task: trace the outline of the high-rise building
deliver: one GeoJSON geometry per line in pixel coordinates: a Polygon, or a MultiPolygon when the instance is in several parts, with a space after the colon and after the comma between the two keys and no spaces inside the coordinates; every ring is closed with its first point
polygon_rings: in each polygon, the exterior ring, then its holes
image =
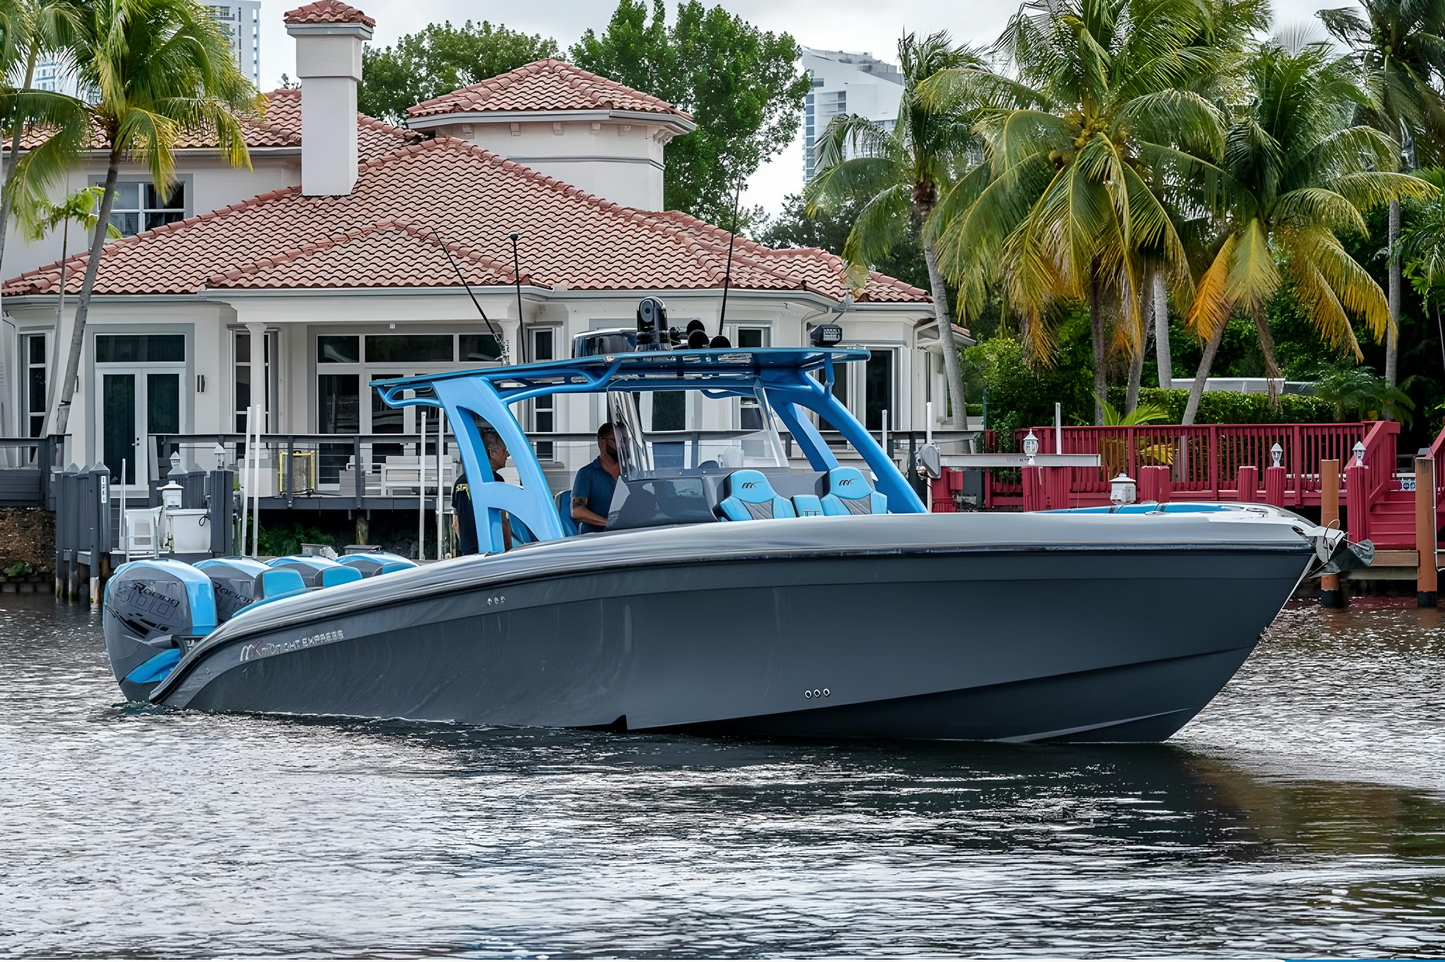
{"type": "MultiPolygon", "coordinates": [[[[230,40],[237,63],[243,74],[260,86],[259,50],[260,30],[260,0],[230,0],[230,2],[205,3],[205,6],[230,40]]],[[[42,59],[36,63],[34,86],[40,90],[56,91],[78,96],[76,79],[73,73],[54,60],[42,59]]]]}
{"type": "Polygon", "coordinates": [[[259,19],[261,0],[230,0],[230,2],[209,2],[206,6],[230,40],[241,71],[259,87],[260,82],[259,51],[260,25],[259,19]]]}
{"type": "Polygon", "coordinates": [[[811,180],[815,170],[815,145],[823,136],[831,119],[840,114],[856,114],[877,122],[889,130],[895,124],[903,90],[901,69],[868,54],[802,48],[802,64],[813,85],[805,99],[803,120],[804,166],[804,181],[811,180]]]}

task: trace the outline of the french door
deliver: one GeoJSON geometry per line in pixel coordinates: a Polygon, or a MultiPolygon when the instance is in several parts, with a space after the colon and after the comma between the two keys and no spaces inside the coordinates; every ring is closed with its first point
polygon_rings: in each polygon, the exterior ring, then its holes
{"type": "MultiPolygon", "coordinates": [[[[132,364],[123,368],[97,365],[97,374],[101,388],[97,395],[96,419],[101,426],[101,457],[114,478],[128,485],[152,476],[146,468],[137,471],[137,461],[149,458],[151,448],[147,436],[158,434],[176,435],[183,431],[182,379],[185,375],[184,367],[132,364]]],[[[164,463],[176,445],[168,445],[166,450],[156,450],[156,458],[164,463]]],[[[158,476],[165,476],[169,465],[157,465],[158,476]]]]}

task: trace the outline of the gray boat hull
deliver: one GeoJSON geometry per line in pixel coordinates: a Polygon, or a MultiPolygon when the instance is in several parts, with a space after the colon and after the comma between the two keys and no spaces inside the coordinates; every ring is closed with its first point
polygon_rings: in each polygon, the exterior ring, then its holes
{"type": "Polygon", "coordinates": [[[1195,519],[1051,519],[1040,516],[961,515],[799,519],[600,535],[488,558],[460,559],[263,606],[220,628],[150,695],[154,702],[189,709],[395,718],[509,725],[748,732],[790,736],[1009,740],[1158,741],[1174,733],[1226,685],[1294,588],[1313,554],[1310,544],[1281,526],[1210,525],[1195,519]]]}

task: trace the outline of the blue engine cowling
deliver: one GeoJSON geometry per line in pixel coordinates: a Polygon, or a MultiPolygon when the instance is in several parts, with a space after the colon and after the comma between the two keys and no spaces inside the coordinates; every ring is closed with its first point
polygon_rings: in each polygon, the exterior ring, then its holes
{"type": "Polygon", "coordinates": [[[182,562],[166,560],[149,560],[126,563],[118,568],[106,584],[103,621],[107,650],[116,677],[128,701],[146,701],[152,688],[168,674],[182,656],[180,637],[204,635],[215,629],[218,617],[211,580],[200,570],[182,562]]]}

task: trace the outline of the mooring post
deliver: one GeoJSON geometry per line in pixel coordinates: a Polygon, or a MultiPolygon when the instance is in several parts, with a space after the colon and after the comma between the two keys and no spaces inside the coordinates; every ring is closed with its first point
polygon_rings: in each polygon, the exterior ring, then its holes
{"type": "Polygon", "coordinates": [[[1356,459],[1350,462],[1345,471],[1346,515],[1349,540],[1357,543],[1369,539],[1369,497],[1370,491],[1369,468],[1356,459]]]}
{"type": "Polygon", "coordinates": [[[90,591],[90,604],[101,605],[105,584],[111,573],[111,552],[113,541],[112,518],[112,502],[110,488],[110,471],[102,462],[92,467],[93,493],[95,497],[95,524],[92,535],[90,591]]]}
{"type": "Polygon", "coordinates": [[[1025,465],[1021,470],[1023,493],[1023,507],[1025,511],[1036,511],[1042,509],[1042,486],[1041,469],[1038,465],[1025,465]]]}
{"type": "Polygon", "coordinates": [[[1265,468],[1264,476],[1265,503],[1279,507],[1285,507],[1285,491],[1287,475],[1287,469],[1279,464],[1265,468]]]}
{"type": "MultiPolygon", "coordinates": [[[[1321,489],[1321,524],[1327,528],[1339,528],[1340,462],[1334,459],[1320,460],[1319,469],[1321,489]]],[[[1320,602],[1323,607],[1336,608],[1345,606],[1346,600],[1341,587],[1340,575],[1324,575],[1321,580],[1320,602]]]]}
{"type": "MultiPolygon", "coordinates": [[[[1253,465],[1243,465],[1238,468],[1236,487],[1236,500],[1245,503],[1258,501],[1259,493],[1258,481],[1259,477],[1258,467],[1253,465]]],[[[1336,482],[1336,495],[1338,492],[1338,476],[1336,482]]]]}
{"type": "Polygon", "coordinates": [[[1433,457],[1415,458],[1415,522],[1418,557],[1417,568],[1417,606],[1423,608],[1435,608],[1437,604],[1437,590],[1438,572],[1436,564],[1436,551],[1438,536],[1435,499],[1436,495],[1433,457]]]}
{"type": "Polygon", "coordinates": [[[1162,465],[1148,465],[1140,468],[1139,489],[1141,493],[1140,502],[1155,502],[1161,504],[1167,503],[1171,500],[1172,490],[1169,467],[1162,465]]]}

